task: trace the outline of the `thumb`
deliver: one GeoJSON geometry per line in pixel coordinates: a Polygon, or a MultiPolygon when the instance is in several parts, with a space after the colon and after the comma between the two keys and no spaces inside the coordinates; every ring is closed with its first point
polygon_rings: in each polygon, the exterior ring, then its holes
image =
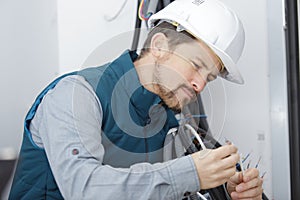
{"type": "Polygon", "coordinates": [[[237,185],[243,181],[243,176],[242,172],[236,172],[235,175],[232,176],[229,181],[233,184],[237,185]]]}
{"type": "Polygon", "coordinates": [[[236,172],[234,176],[233,174],[232,178],[231,176],[227,183],[227,190],[229,194],[230,194],[235,191],[236,186],[242,182],[242,177],[243,179],[242,173],[238,172],[236,172]]]}

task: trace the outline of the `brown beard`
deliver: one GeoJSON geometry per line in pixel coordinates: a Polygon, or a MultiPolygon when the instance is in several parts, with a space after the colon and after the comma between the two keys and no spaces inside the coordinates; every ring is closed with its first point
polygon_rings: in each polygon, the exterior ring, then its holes
{"type": "Polygon", "coordinates": [[[184,84],[181,84],[174,89],[172,90],[170,90],[162,84],[161,83],[161,76],[159,68],[159,66],[156,62],[155,65],[155,69],[154,82],[156,85],[158,90],[158,94],[164,103],[166,105],[171,109],[176,112],[180,112],[182,108],[181,107],[179,99],[176,96],[177,91],[180,89],[184,88],[193,94],[195,93],[192,89],[188,87],[184,84]]]}
{"type": "Polygon", "coordinates": [[[164,86],[160,85],[158,85],[159,95],[160,97],[163,101],[168,107],[176,112],[180,112],[181,111],[181,107],[179,101],[176,96],[175,93],[176,95],[177,88],[175,91],[171,91],[167,90],[164,86]]]}
{"type": "MultiPolygon", "coordinates": [[[[176,96],[177,91],[180,89],[184,88],[193,94],[194,93],[196,93],[185,85],[183,84],[181,84],[175,89],[171,91],[170,91],[166,88],[164,86],[160,85],[157,86],[159,91],[159,95],[165,104],[174,111],[176,112],[180,112],[181,110],[182,109],[178,99],[176,96]],[[176,104],[174,104],[175,98],[176,100],[176,104]]],[[[194,95],[195,97],[196,99],[196,95],[194,95]]],[[[193,100],[194,99],[190,100],[193,101],[193,100]]],[[[184,106],[183,104],[182,106],[184,106]]]]}

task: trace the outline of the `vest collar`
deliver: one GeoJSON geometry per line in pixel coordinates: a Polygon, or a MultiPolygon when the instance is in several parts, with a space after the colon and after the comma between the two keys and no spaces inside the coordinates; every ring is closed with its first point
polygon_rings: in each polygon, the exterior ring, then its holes
{"type": "MultiPolygon", "coordinates": [[[[130,98],[130,101],[135,108],[138,113],[146,122],[150,120],[148,114],[152,106],[156,105],[162,102],[161,98],[157,95],[146,89],[140,82],[135,67],[133,63],[137,58],[138,56],[135,51],[126,50],[122,55],[111,63],[112,69],[119,79],[122,79],[122,84],[120,84],[123,90],[125,90],[127,94],[130,98]]],[[[178,123],[173,112],[169,108],[165,107],[168,114],[168,119],[171,126],[174,127],[178,126],[178,123]]]]}

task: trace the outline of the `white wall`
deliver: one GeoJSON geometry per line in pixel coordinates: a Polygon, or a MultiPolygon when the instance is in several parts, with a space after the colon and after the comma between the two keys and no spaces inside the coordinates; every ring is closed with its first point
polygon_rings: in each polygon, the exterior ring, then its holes
{"type": "Polygon", "coordinates": [[[267,13],[266,0],[239,1],[235,0],[222,0],[229,6],[237,12],[245,28],[246,39],[244,51],[238,64],[245,81],[245,85],[237,85],[223,80],[219,80],[215,83],[209,84],[206,93],[210,92],[215,95],[204,95],[204,102],[213,101],[209,106],[213,112],[207,113],[209,118],[210,124],[213,134],[217,134],[221,141],[225,137],[233,142],[238,146],[240,153],[246,155],[251,151],[251,155],[244,166],[247,166],[249,159],[253,168],[261,155],[262,157],[259,167],[262,173],[267,170],[264,183],[265,192],[271,197],[272,193],[271,143],[270,137],[271,133],[270,128],[270,119],[269,74],[268,51],[267,13]],[[218,95],[222,92],[223,96],[218,95]]]}
{"type": "MultiPolygon", "coordinates": [[[[0,0],[0,7],[0,76],[1,74],[0,85],[1,96],[0,107],[1,110],[0,115],[1,128],[0,137],[0,153],[5,151],[2,149],[12,148],[16,154],[19,150],[22,138],[24,118],[29,108],[37,95],[49,81],[55,77],[58,73],[58,55],[56,1],[51,1],[29,0],[24,1],[18,0],[0,0]]],[[[1,198],[6,199],[7,191],[1,198]]],[[[7,192],[11,186],[8,183],[7,192]]]]}
{"type": "MultiPolygon", "coordinates": [[[[214,135],[224,142],[224,137],[232,141],[239,147],[239,151],[245,155],[250,152],[251,165],[253,168],[261,155],[262,158],[259,167],[261,173],[267,172],[264,178],[264,191],[270,199],[289,199],[290,195],[289,178],[289,165],[287,119],[286,88],[285,65],[285,52],[282,21],[282,0],[254,0],[250,1],[222,0],[237,12],[243,22],[246,34],[246,41],[244,51],[238,64],[245,81],[245,85],[236,85],[220,79],[213,83],[210,83],[203,94],[206,109],[210,126],[214,135]]],[[[244,164],[247,166],[248,162],[244,164]]]]}
{"type": "Polygon", "coordinates": [[[84,1],[80,0],[65,0],[63,1],[58,1],[58,16],[59,56],[60,73],[71,71],[81,68],[84,65],[99,65],[106,61],[108,61],[117,56],[125,50],[131,47],[132,33],[135,24],[136,6],[136,1],[126,0],[113,0],[109,1],[103,0],[88,0],[84,1]],[[121,8],[121,11],[115,19],[111,21],[106,20],[116,15],[121,8]],[[93,57],[95,51],[97,51],[97,57],[93,57]]]}
{"type": "Polygon", "coordinates": [[[288,111],[287,102],[287,83],[285,45],[285,31],[286,23],[284,19],[285,14],[282,12],[285,10],[283,6],[284,1],[276,0],[268,0],[268,25],[269,57],[270,79],[270,99],[271,133],[272,155],[273,196],[277,199],[291,199],[290,182],[290,166],[289,143],[288,111]]]}
{"type": "Polygon", "coordinates": [[[28,109],[38,93],[58,72],[58,56],[57,33],[56,1],[50,1],[28,0],[27,1],[15,0],[1,0],[0,3],[0,61],[1,80],[0,88],[1,92],[0,117],[2,131],[0,133],[0,148],[9,147],[13,147],[18,151],[20,145],[23,128],[23,120],[28,109]]]}

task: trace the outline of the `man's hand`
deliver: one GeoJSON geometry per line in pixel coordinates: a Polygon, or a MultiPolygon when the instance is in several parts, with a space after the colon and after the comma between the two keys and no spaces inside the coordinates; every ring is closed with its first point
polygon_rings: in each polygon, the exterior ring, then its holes
{"type": "Polygon", "coordinates": [[[200,181],[200,189],[206,189],[213,188],[222,184],[228,181],[230,177],[234,175],[236,171],[236,164],[239,160],[239,156],[237,153],[237,149],[234,145],[230,144],[231,145],[225,145],[216,149],[203,150],[195,153],[191,155],[193,159],[198,173],[198,177],[200,181]]]}
{"type": "Polygon", "coordinates": [[[262,199],[262,195],[263,189],[262,190],[263,179],[259,177],[259,171],[255,168],[251,168],[246,170],[244,176],[243,176],[242,172],[236,172],[236,174],[230,178],[228,182],[227,183],[227,190],[233,200],[242,199],[260,200],[262,199]]]}

